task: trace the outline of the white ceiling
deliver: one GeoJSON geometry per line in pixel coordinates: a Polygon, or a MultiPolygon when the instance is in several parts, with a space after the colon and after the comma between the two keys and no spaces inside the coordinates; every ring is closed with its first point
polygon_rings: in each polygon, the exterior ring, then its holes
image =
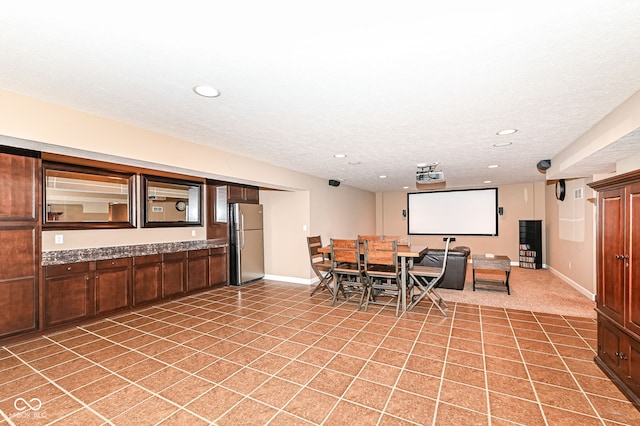
{"type": "MultiPolygon", "coordinates": [[[[118,0],[108,2],[20,0],[4,4],[0,16],[0,89],[23,94],[328,179],[345,179],[345,184],[373,191],[400,190],[405,185],[415,188],[416,163],[439,163],[449,187],[478,186],[491,179],[492,185],[545,180],[535,167],[539,160],[550,159],[640,89],[640,0],[567,1],[383,1],[192,1],[170,2],[118,0]],[[223,93],[213,100],[196,96],[191,88],[198,84],[211,84],[223,93]],[[513,136],[497,136],[497,130],[518,128],[513,136]],[[512,141],[509,147],[495,148],[494,143],[512,141]],[[348,154],[346,159],[333,158],[336,153],[348,154]]],[[[588,174],[612,171],[617,160],[640,150],[639,132],[610,147],[606,155],[590,157],[574,172],[588,174]]]]}

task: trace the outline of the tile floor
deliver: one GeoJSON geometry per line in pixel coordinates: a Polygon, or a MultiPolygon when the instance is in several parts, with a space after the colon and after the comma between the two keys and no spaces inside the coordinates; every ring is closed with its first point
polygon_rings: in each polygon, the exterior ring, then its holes
{"type": "Polygon", "coordinates": [[[463,304],[450,305],[448,319],[424,301],[419,310],[395,318],[393,307],[371,306],[368,312],[356,312],[354,303],[344,302],[332,308],[326,292],[310,298],[308,286],[266,281],[247,286],[216,289],[0,348],[0,426],[49,424],[194,425],[202,424],[349,425],[431,424],[436,425],[597,425],[640,424],[640,414],[594,364],[595,320],[463,304]]]}

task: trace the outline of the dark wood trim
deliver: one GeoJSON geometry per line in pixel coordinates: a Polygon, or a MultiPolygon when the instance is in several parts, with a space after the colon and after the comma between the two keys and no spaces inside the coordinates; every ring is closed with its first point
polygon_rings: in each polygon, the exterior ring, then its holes
{"type": "Polygon", "coordinates": [[[600,191],[604,189],[614,189],[620,187],[624,187],[631,183],[638,182],[640,181],[640,169],[633,171],[617,175],[593,182],[588,184],[588,186],[597,191],[600,191]]]}

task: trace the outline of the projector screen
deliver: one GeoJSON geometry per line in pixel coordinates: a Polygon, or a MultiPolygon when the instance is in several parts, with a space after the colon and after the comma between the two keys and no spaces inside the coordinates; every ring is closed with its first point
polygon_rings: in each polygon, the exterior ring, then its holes
{"type": "Polygon", "coordinates": [[[408,193],[408,234],[421,235],[473,235],[498,236],[498,188],[486,188],[484,189],[458,190],[413,193],[408,193]]]}

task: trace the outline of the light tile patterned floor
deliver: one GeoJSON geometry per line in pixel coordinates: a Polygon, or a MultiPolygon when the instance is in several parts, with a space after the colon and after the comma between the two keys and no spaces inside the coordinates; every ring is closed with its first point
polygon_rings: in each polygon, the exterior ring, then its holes
{"type": "Polygon", "coordinates": [[[450,317],[444,318],[425,301],[418,310],[396,318],[392,307],[371,306],[368,312],[357,312],[353,303],[343,302],[332,309],[326,293],[309,298],[309,287],[269,281],[246,286],[221,288],[0,348],[0,425],[75,424],[86,426],[103,424],[224,425],[254,424],[289,425],[387,425],[391,424],[478,425],[592,425],[640,424],[640,414],[593,363],[596,334],[595,320],[459,304],[449,307],[450,317]]]}

